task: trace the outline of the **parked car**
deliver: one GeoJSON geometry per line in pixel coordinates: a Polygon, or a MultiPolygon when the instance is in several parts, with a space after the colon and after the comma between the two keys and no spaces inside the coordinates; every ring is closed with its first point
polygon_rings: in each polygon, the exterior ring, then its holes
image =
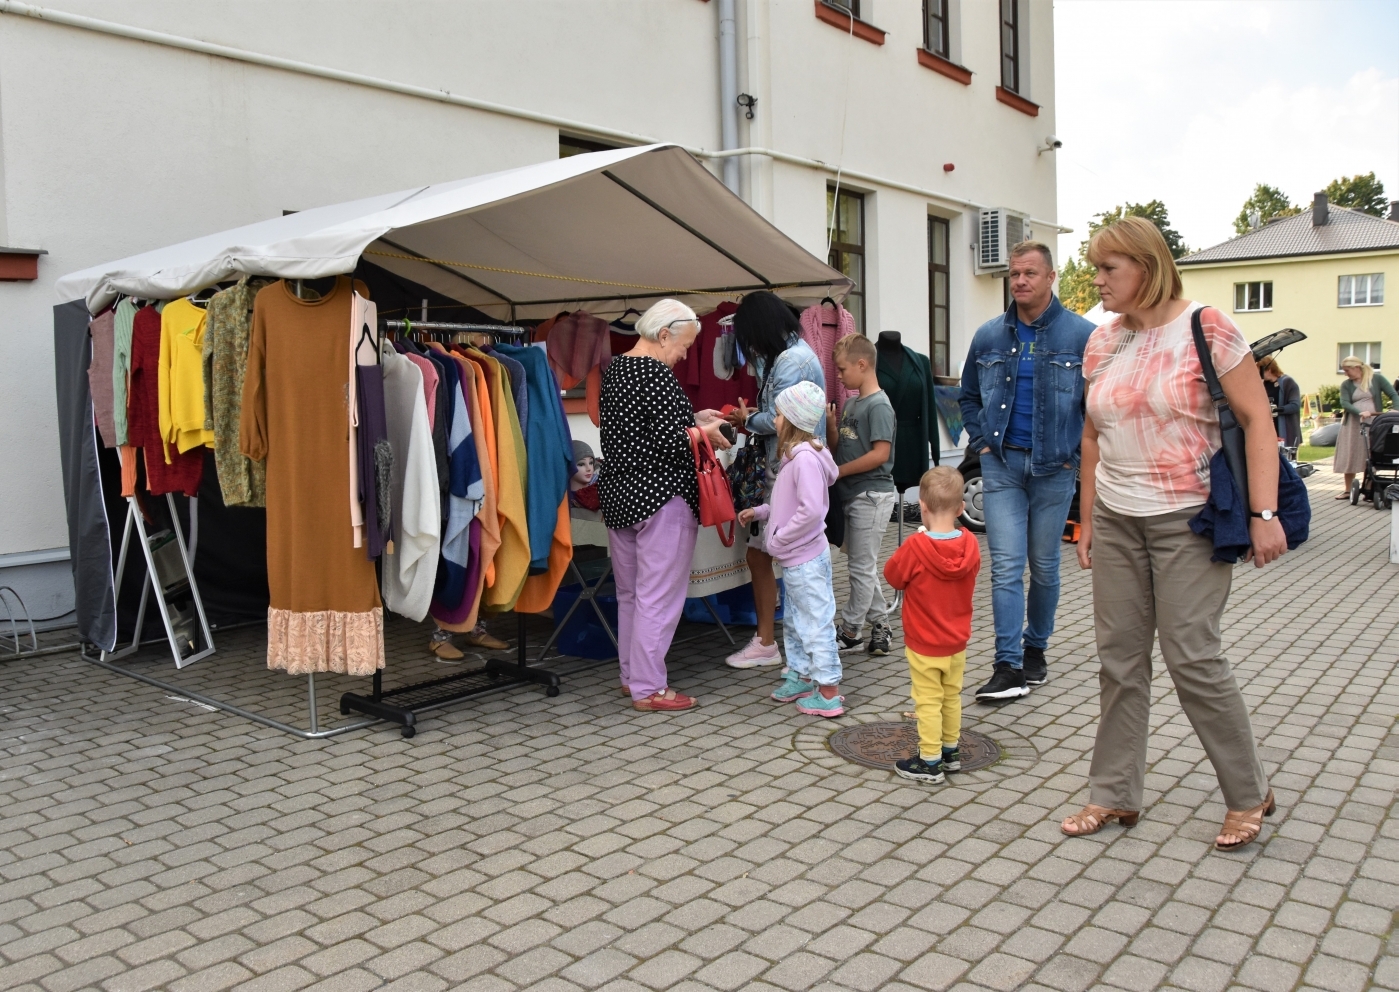
{"type": "MultiPolygon", "coordinates": [[[[959,520],[960,524],[975,533],[985,533],[984,494],[979,453],[968,447],[958,468],[964,479],[963,489],[965,509],[959,520]]],[[[1075,490],[1068,517],[1069,522],[1076,523],[1080,520],[1080,484],[1076,478],[1075,490]]],[[[1066,533],[1076,540],[1076,531],[1071,532],[1066,527],[1066,533]]]]}
{"type": "Polygon", "coordinates": [[[964,479],[963,489],[965,509],[959,520],[962,526],[975,533],[985,533],[985,517],[983,503],[983,489],[980,462],[980,454],[968,447],[958,468],[964,479]]]}

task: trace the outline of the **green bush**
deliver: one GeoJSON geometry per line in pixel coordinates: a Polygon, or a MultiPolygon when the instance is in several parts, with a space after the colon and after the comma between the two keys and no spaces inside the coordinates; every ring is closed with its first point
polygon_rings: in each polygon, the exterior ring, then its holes
{"type": "Polygon", "coordinates": [[[1325,410],[1335,412],[1340,411],[1340,387],[1336,384],[1320,385],[1317,390],[1318,400],[1325,410]]]}

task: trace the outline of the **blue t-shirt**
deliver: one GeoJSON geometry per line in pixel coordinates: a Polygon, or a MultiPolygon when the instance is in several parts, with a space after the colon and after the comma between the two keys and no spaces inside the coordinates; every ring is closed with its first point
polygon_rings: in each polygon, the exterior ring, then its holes
{"type": "Polygon", "coordinates": [[[1015,385],[1015,393],[1006,432],[1006,443],[1029,449],[1033,446],[1033,411],[1034,365],[1033,360],[1036,330],[1017,318],[1017,330],[1020,344],[1016,346],[1019,359],[1015,385]]]}

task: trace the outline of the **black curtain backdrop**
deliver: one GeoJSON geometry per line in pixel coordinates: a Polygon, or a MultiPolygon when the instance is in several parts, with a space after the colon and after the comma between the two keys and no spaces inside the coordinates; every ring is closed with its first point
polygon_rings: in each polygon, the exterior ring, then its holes
{"type": "Polygon", "coordinates": [[[77,300],[54,307],[55,377],[61,463],[75,592],[75,612],[80,637],[109,650],[115,645],[117,623],[113,592],[112,553],[107,519],[103,504],[96,432],[87,373],[91,355],[88,327],[90,317],[83,301],[77,300]]]}
{"type": "Polygon", "coordinates": [[[429,308],[428,319],[438,321],[472,323],[503,323],[500,319],[492,317],[480,310],[460,303],[371,263],[361,259],[353,275],[365,283],[381,317],[396,319],[406,318],[410,320],[420,320],[422,300],[427,299],[429,308]]]}

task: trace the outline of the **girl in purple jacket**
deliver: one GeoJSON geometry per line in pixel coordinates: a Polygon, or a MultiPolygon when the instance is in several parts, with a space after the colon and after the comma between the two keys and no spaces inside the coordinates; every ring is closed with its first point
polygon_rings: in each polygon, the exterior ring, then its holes
{"type": "Polygon", "coordinates": [[[788,671],[771,697],[780,702],[794,701],[800,713],[832,718],[845,713],[839,687],[842,673],[834,625],[836,611],[830,554],[824,533],[829,489],[839,474],[834,458],[815,435],[825,411],[825,391],[813,382],[803,381],[782,391],[776,398],[778,450],[781,461],[768,504],[740,512],[737,522],[745,526],[753,520],[767,520],[766,549],[782,566],[786,597],[784,625],[788,671]]]}

